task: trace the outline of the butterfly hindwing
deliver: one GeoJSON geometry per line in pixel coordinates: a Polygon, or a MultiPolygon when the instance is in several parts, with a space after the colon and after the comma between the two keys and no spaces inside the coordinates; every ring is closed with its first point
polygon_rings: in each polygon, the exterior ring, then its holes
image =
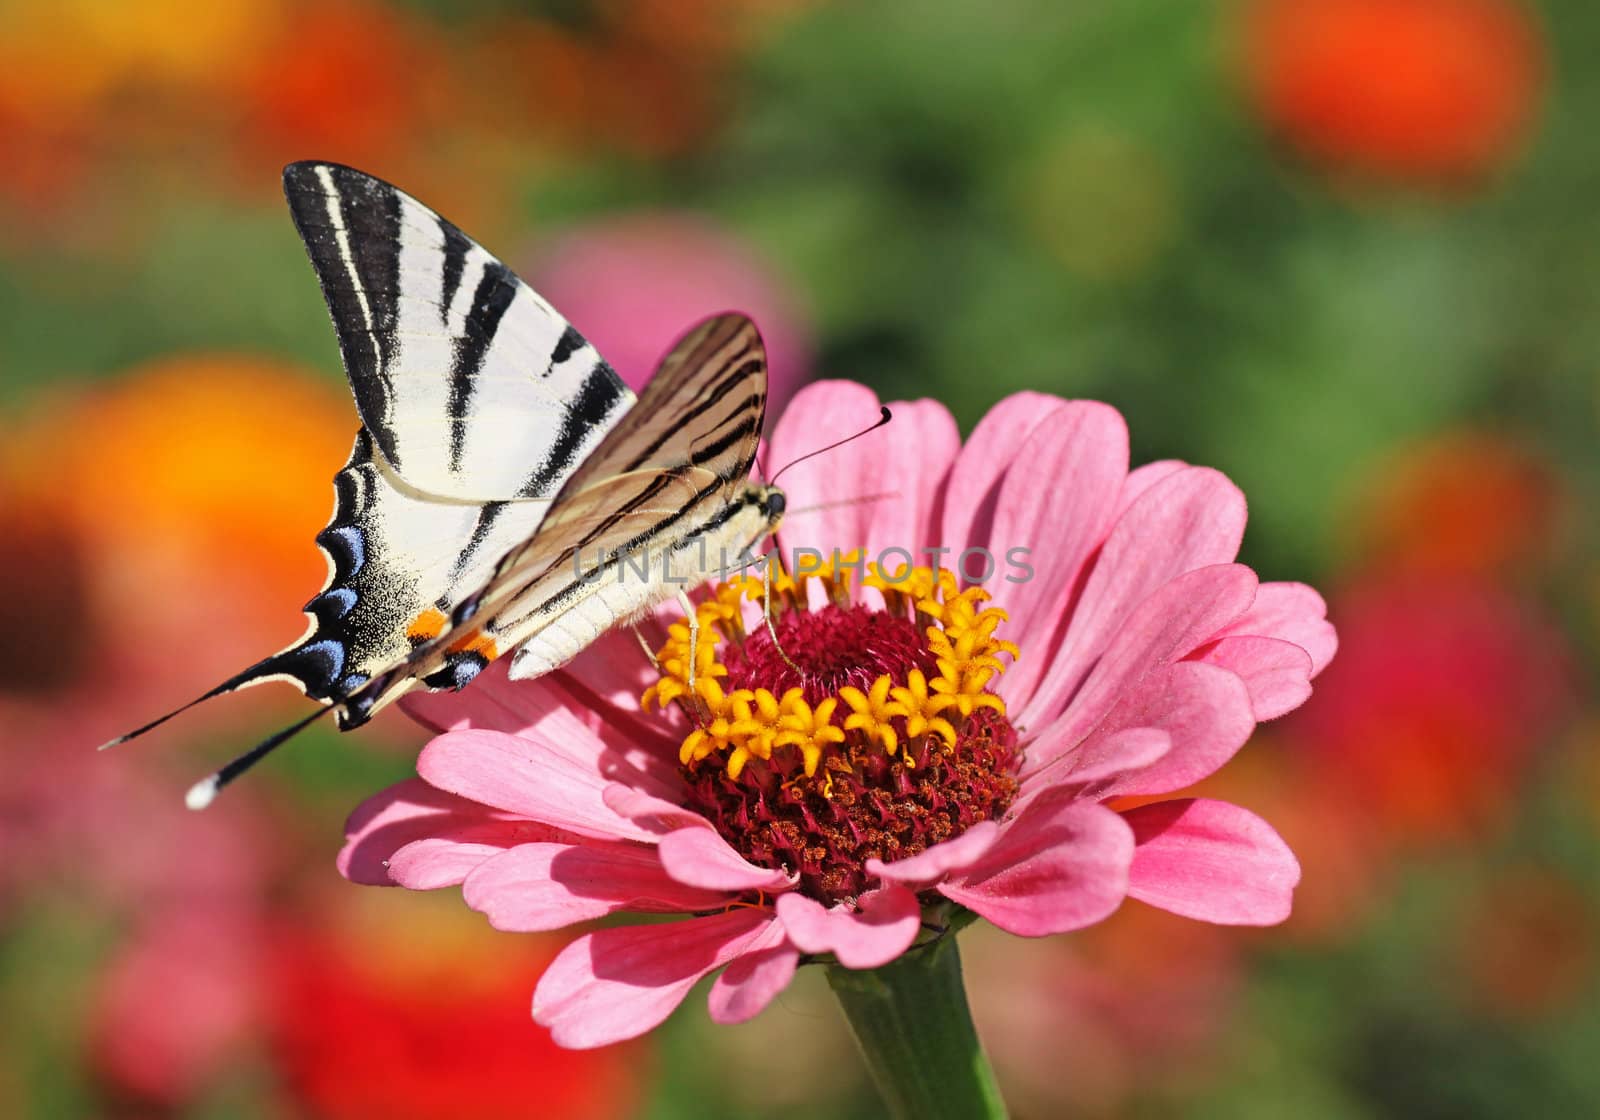
{"type": "Polygon", "coordinates": [[[503,552],[532,533],[550,505],[533,501],[476,503],[442,500],[415,490],[395,475],[365,429],[360,430],[348,462],[335,478],[336,503],[333,518],[316,540],[331,562],[328,584],[305,608],[313,621],[303,640],[269,661],[275,671],[287,675],[314,699],[331,700],[347,694],[375,675],[406,659],[416,642],[430,638],[442,627],[462,590],[479,587],[503,552]]]}
{"type": "Polygon", "coordinates": [[[432,687],[458,687],[490,659],[516,648],[511,675],[529,678],[558,667],[606,630],[634,616],[676,589],[661,579],[669,553],[680,557],[675,570],[681,577],[721,558],[680,555],[713,536],[744,509],[735,498],[747,481],[760,437],[765,404],[766,366],[759,334],[747,317],[730,313],[706,321],[684,338],[662,364],[633,409],[613,428],[560,492],[536,532],[504,554],[480,589],[460,601],[451,628],[413,654],[406,666],[359,697],[361,711],[372,710],[417,679],[432,687]],[[622,556],[644,557],[655,577],[613,578],[596,574],[616,566],[622,556]]]}
{"type": "Polygon", "coordinates": [[[321,283],[361,418],[390,467],[408,484],[429,495],[482,502],[552,497],[612,423],[630,406],[634,397],[589,343],[558,313],[502,263],[436,213],[380,179],[338,164],[302,161],[284,169],[284,187],[290,210],[321,283]]]}

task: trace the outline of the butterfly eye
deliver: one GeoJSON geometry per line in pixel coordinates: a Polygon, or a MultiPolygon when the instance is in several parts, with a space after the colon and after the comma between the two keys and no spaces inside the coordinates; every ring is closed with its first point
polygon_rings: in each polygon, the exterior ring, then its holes
{"type": "Polygon", "coordinates": [[[786,496],[782,491],[774,490],[768,490],[764,496],[764,507],[769,517],[777,518],[784,514],[786,507],[786,496]]]}

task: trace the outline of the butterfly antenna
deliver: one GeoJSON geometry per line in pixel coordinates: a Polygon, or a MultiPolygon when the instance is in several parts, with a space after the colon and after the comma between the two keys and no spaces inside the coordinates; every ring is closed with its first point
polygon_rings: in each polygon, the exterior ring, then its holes
{"type": "Polygon", "coordinates": [[[206,808],[223,788],[246,772],[278,747],[319,719],[336,709],[338,705],[330,704],[320,707],[308,716],[279,731],[229,762],[210,776],[192,786],[185,796],[185,803],[192,811],[206,808]]]}
{"type": "Polygon", "coordinates": [[[864,436],[890,422],[892,418],[891,410],[886,406],[881,406],[881,415],[878,421],[861,431],[794,459],[779,470],[769,481],[768,485],[775,485],[779,477],[793,466],[837,448],[864,436]]]}
{"type": "Polygon", "coordinates": [[[900,497],[901,493],[897,491],[877,493],[813,504],[788,510],[786,515],[791,517],[804,514],[838,508],[864,504],[900,497]]]}

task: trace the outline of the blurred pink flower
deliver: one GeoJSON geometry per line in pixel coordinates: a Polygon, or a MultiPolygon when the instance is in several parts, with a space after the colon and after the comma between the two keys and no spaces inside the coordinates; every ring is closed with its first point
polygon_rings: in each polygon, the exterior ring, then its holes
{"type": "MultiPolygon", "coordinates": [[[[418,697],[409,712],[440,733],[418,758],[419,777],[376,795],[352,814],[340,869],[354,881],[422,889],[461,884],[466,901],[504,931],[546,930],[629,910],[695,915],[680,922],[608,928],[579,937],[556,958],[535,992],[534,1014],[563,1046],[590,1047],[646,1032],[664,1019],[702,976],[723,969],[709,992],[712,1018],[725,1024],[753,1017],[787,986],[802,954],[832,953],[847,968],[878,968],[906,951],[922,931],[923,904],[955,901],[1012,934],[1040,936],[1098,923],[1131,897],[1190,918],[1225,924],[1272,924],[1288,916],[1299,865],[1267,823],[1230,803],[1204,799],[1159,800],[1119,812],[1106,801],[1181,791],[1225,764],[1258,723],[1299,706],[1336,645],[1319,595],[1301,584],[1264,584],[1234,560],[1245,525],[1244,496],[1219,472],[1166,461],[1128,471],[1128,431],[1114,408],[1025,392],[1001,402],[962,445],[949,412],[932,400],[899,404],[885,431],[798,466],[785,479],[793,512],[781,542],[888,557],[854,588],[839,557],[819,579],[781,580],[777,630],[798,675],[778,658],[747,584],[724,585],[699,610],[728,637],[727,663],[705,662],[692,695],[678,673],[688,628],[668,640],[651,694],[665,710],[641,717],[633,701],[652,676],[627,637],[603,640],[567,673],[514,684],[496,667],[466,692],[418,697]],[[993,584],[996,607],[927,568],[890,579],[904,564],[890,548],[924,550],[935,544],[1007,555],[1026,547],[1033,579],[993,584]],[[805,508],[857,488],[894,492],[890,501],[805,508]]],[[[800,392],[775,428],[772,457],[782,462],[879,412],[876,395],[857,384],[825,381],[800,392]]]]}
{"type": "Polygon", "coordinates": [[[1241,939],[1219,926],[1191,922],[1148,907],[1124,907],[1108,920],[1070,937],[1019,944],[979,927],[964,935],[962,959],[979,1031],[998,1064],[1008,1101],[1018,1115],[1122,1116],[1132,1098],[1157,1086],[1188,1082],[1219,1066],[1219,1047],[1236,1030],[1235,1009],[1243,975],[1241,939]]]}
{"type": "Polygon", "coordinates": [[[122,1094],[171,1106],[193,1101],[249,1043],[256,1032],[263,991],[261,970],[262,932],[253,899],[213,904],[197,898],[186,905],[167,905],[146,916],[114,957],[98,991],[90,1025],[90,1059],[99,1077],[122,1094]]]}
{"type": "Polygon", "coordinates": [[[583,332],[632,387],[640,387],[688,325],[710,314],[731,310],[744,311],[759,325],[768,353],[770,375],[769,412],[775,415],[809,375],[811,348],[809,330],[794,294],[786,288],[777,274],[744,243],[698,216],[660,212],[613,219],[572,231],[553,245],[524,275],[583,332]]]}

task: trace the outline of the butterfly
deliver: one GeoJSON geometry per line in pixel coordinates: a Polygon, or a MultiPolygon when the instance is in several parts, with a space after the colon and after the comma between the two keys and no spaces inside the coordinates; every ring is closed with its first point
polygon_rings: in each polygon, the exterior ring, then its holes
{"type": "Polygon", "coordinates": [[[636,618],[681,587],[701,582],[777,530],[786,508],[782,490],[750,480],[765,413],[767,374],[763,345],[754,323],[736,312],[710,317],[680,338],[637,398],[578,331],[510,269],[433,211],[381,179],[339,164],[298,161],[284,169],[284,192],[326,300],[361,424],[350,457],[334,478],[334,515],[315,539],[330,564],[326,586],[303,607],[310,620],[302,639],[234,675],[201,696],[106,745],[124,742],[211,698],[268,681],[287,681],[323,707],[238,757],[189,791],[189,806],[203,808],[219,790],[312,721],[333,711],[341,730],[353,729],[412,688],[459,689],[503,655],[515,680],[540,676],[565,664],[611,627],[636,618]]]}

